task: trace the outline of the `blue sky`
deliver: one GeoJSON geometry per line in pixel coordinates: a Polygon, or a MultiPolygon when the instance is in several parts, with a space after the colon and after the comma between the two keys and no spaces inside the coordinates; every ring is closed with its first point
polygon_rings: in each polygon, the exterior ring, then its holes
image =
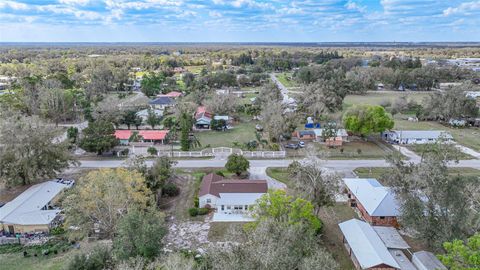
{"type": "Polygon", "coordinates": [[[33,42],[317,42],[368,41],[480,41],[480,0],[463,1],[455,0],[303,0],[294,1],[274,0],[268,1],[260,0],[10,0],[0,0],[0,41],[33,42]]]}

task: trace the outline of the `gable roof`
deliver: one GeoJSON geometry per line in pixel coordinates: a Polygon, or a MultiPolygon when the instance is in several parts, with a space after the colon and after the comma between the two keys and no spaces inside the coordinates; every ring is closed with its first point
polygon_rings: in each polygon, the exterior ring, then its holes
{"type": "Polygon", "coordinates": [[[164,95],[158,95],[161,96],[165,96],[173,98],[175,98],[179,97],[183,95],[181,92],[176,91],[172,91],[164,95]]]}
{"type": "Polygon", "coordinates": [[[47,181],[42,183],[34,185],[29,188],[14,199],[0,208],[0,222],[5,223],[24,225],[41,225],[48,224],[60,213],[61,209],[45,210],[41,209],[50,202],[63,190],[70,187],[74,181],[65,181],[65,183],[58,181],[47,181]]]}
{"type": "Polygon", "coordinates": [[[169,105],[174,103],[174,100],[171,98],[167,96],[160,96],[155,99],[150,101],[149,104],[154,105],[169,105]]]}
{"type": "Polygon", "coordinates": [[[266,193],[268,190],[267,180],[226,180],[221,176],[212,173],[207,175],[203,179],[200,187],[199,196],[203,196],[209,194],[220,198],[220,193],[266,193]]]}
{"type": "Polygon", "coordinates": [[[391,188],[382,186],[376,179],[356,178],[343,178],[344,181],[347,187],[362,205],[370,216],[398,216],[400,207],[391,188]]]}
{"type": "Polygon", "coordinates": [[[420,251],[413,253],[412,261],[418,269],[425,270],[447,270],[447,269],[438,259],[433,253],[426,251],[420,251]]]}
{"type": "Polygon", "coordinates": [[[345,239],[353,252],[362,269],[367,269],[384,264],[396,268],[400,268],[400,267],[388,250],[380,238],[371,226],[365,222],[356,219],[353,219],[340,223],[339,226],[345,239]]]}

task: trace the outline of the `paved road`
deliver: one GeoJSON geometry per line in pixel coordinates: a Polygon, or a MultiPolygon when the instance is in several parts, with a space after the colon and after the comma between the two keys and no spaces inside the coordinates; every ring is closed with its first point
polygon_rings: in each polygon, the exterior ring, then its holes
{"type": "MultiPolygon", "coordinates": [[[[336,171],[348,171],[360,167],[387,167],[390,165],[384,160],[329,160],[324,163],[326,168],[330,168],[336,171]]],[[[179,160],[175,167],[182,168],[193,168],[224,167],[226,160],[210,159],[191,159],[187,160],[179,160]]],[[[79,167],[84,168],[106,168],[123,167],[125,162],[124,160],[103,160],[97,161],[85,160],[81,160],[79,167]]],[[[267,159],[263,160],[250,160],[250,167],[254,168],[258,167],[262,168],[271,167],[286,167],[294,160],[286,159],[267,159]]],[[[463,160],[458,163],[449,164],[452,167],[468,167],[480,169],[480,160],[463,160]]],[[[146,165],[151,166],[153,160],[148,160],[146,165]]],[[[414,160],[410,161],[415,163],[419,161],[414,160]]]]}

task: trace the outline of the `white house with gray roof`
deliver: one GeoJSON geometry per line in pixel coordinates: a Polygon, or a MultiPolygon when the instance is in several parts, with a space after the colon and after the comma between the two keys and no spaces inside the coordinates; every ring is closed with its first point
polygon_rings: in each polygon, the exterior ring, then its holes
{"type": "Polygon", "coordinates": [[[388,131],[383,133],[382,136],[386,141],[395,144],[420,144],[435,143],[442,139],[446,142],[449,142],[453,140],[453,137],[447,132],[439,130],[394,130],[388,131]]]}

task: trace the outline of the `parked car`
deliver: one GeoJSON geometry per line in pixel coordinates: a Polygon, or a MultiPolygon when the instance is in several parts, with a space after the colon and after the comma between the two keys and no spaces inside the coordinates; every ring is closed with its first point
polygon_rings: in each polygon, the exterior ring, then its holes
{"type": "Polygon", "coordinates": [[[255,129],[258,131],[263,131],[263,126],[262,126],[258,124],[255,126],[255,129]]]}
{"type": "Polygon", "coordinates": [[[305,146],[305,142],[304,141],[300,141],[298,144],[298,145],[300,148],[304,148],[305,146]]]}
{"type": "Polygon", "coordinates": [[[289,143],[291,144],[287,144],[286,143],[285,148],[293,149],[297,149],[299,148],[299,144],[289,143]]]}

